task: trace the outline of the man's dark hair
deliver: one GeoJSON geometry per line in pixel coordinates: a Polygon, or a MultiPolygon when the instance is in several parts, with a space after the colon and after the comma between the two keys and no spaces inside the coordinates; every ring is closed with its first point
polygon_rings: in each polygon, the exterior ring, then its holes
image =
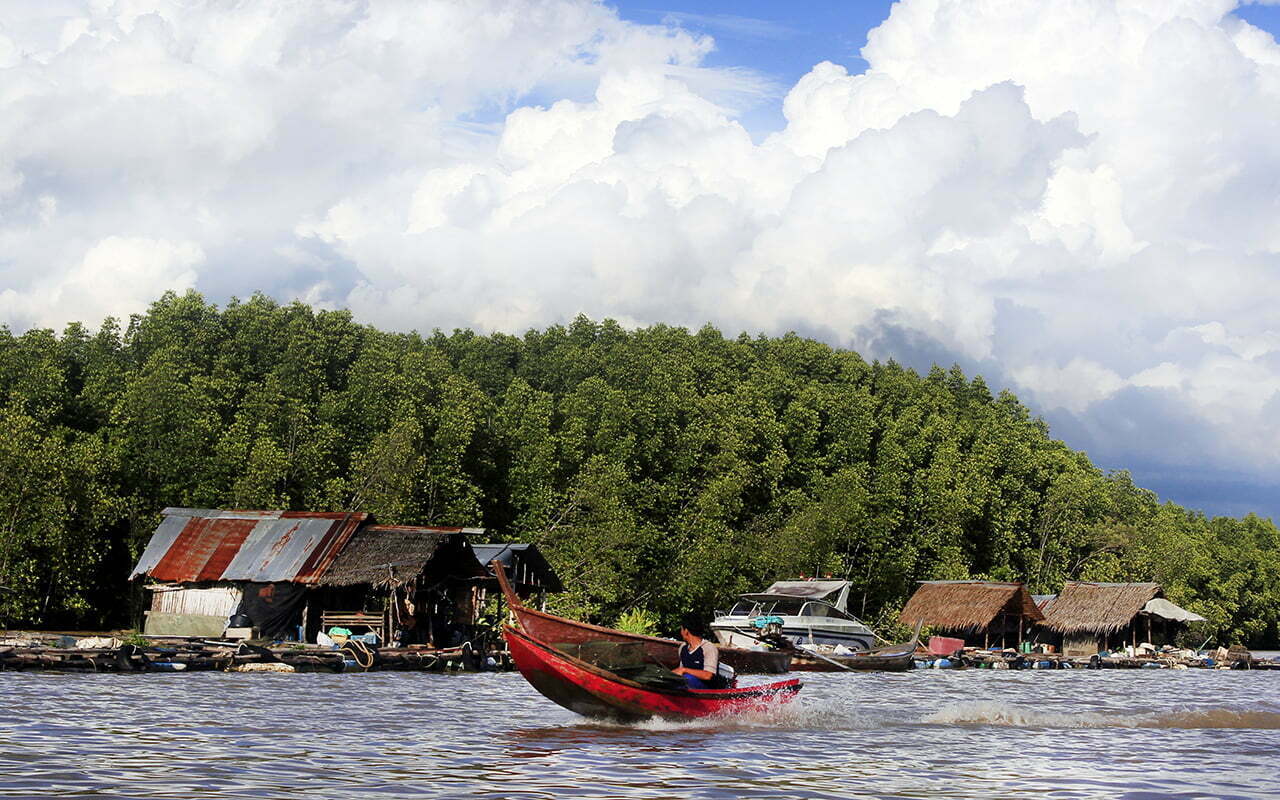
{"type": "Polygon", "coordinates": [[[701,618],[695,614],[687,614],[682,617],[681,624],[682,628],[697,636],[702,637],[705,635],[705,626],[701,618]]]}

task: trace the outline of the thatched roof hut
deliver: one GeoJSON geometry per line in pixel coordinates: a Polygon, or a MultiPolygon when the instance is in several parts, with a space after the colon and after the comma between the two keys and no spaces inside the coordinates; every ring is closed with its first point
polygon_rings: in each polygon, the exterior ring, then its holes
{"type": "Polygon", "coordinates": [[[1136,647],[1141,642],[1172,644],[1188,623],[1204,621],[1203,617],[1181,608],[1165,599],[1161,587],[1155,583],[1111,583],[1067,582],[1062,591],[1046,610],[1045,628],[1061,636],[1063,652],[1069,655],[1083,655],[1128,645],[1136,647]]]}
{"type": "Polygon", "coordinates": [[[458,579],[483,577],[487,574],[459,529],[406,526],[367,526],[357,531],[317,583],[321,586],[352,586],[366,584],[376,587],[401,586],[412,581],[431,567],[432,571],[458,579]]]}
{"type": "Polygon", "coordinates": [[[1023,584],[979,581],[924,581],[901,612],[900,619],[904,624],[912,625],[921,620],[932,628],[969,634],[983,633],[985,638],[989,633],[1004,638],[1013,633],[1020,640],[1024,623],[1042,620],[1044,616],[1023,584]]]}
{"type": "Polygon", "coordinates": [[[1023,584],[979,581],[924,581],[903,609],[899,619],[905,624],[913,624],[922,619],[926,625],[943,629],[977,631],[987,628],[1002,614],[1019,615],[1030,621],[1042,620],[1043,616],[1023,584]]]}
{"type": "Polygon", "coordinates": [[[1161,588],[1157,583],[1094,583],[1070,581],[1064,587],[1047,611],[1044,623],[1045,627],[1066,634],[1086,632],[1101,634],[1111,634],[1125,629],[1152,599],[1163,596],[1161,588]]]}

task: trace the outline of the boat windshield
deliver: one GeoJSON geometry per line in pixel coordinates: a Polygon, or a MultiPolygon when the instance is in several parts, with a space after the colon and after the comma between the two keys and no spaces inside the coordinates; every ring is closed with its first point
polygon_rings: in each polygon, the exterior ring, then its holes
{"type": "Polygon", "coordinates": [[[804,599],[799,599],[784,598],[776,601],[762,603],[761,608],[761,613],[766,614],[782,616],[798,616],[805,603],[804,599]]]}
{"type": "Polygon", "coordinates": [[[729,612],[729,616],[753,616],[757,606],[756,602],[743,600],[736,603],[729,612]]]}
{"type": "Polygon", "coordinates": [[[741,601],[736,605],[731,613],[753,616],[761,616],[765,615],[822,617],[859,622],[856,618],[836,608],[829,603],[802,598],[778,597],[762,598],[753,612],[747,607],[754,605],[749,601],[741,601]]]}
{"type": "Polygon", "coordinates": [[[825,617],[856,621],[853,617],[842,612],[829,604],[820,602],[808,602],[804,606],[798,616],[825,617]]]}

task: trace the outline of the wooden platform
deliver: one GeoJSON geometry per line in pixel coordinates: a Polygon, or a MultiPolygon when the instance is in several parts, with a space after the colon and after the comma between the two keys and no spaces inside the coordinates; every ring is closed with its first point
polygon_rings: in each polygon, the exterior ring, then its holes
{"type": "Polygon", "coordinates": [[[151,673],[172,673],[206,671],[338,672],[393,671],[481,671],[510,668],[509,658],[501,651],[482,653],[467,646],[447,649],[408,648],[365,648],[353,644],[339,649],[294,645],[265,647],[231,641],[182,639],[155,642],[145,645],[123,644],[117,647],[82,648],[50,646],[43,644],[0,646],[0,670],[47,670],[80,672],[151,673]]]}

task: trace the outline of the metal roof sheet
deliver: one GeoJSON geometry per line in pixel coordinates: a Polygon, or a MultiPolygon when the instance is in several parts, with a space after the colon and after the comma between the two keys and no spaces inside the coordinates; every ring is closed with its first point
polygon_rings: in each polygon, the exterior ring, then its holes
{"type": "Polygon", "coordinates": [[[158,580],[177,582],[234,581],[315,583],[329,566],[355,530],[370,517],[363,513],[332,513],[190,509],[166,508],[161,522],[130,577],[146,575],[158,580]]]}
{"type": "Polygon", "coordinates": [[[563,591],[563,585],[557,574],[536,545],[528,543],[496,543],[471,545],[478,560],[488,574],[490,561],[497,560],[503,564],[513,582],[520,582],[516,576],[518,567],[530,569],[536,577],[535,582],[554,592],[563,591]]]}
{"type": "Polygon", "coordinates": [[[172,509],[165,509],[165,516],[151,538],[133,571],[130,578],[148,574],[156,567],[160,560],[168,551],[184,528],[188,520],[182,516],[168,514],[172,509]]]}
{"type": "Polygon", "coordinates": [[[486,567],[492,561],[497,559],[505,566],[509,567],[514,562],[516,552],[527,550],[531,545],[525,543],[512,543],[508,544],[473,544],[472,547],[477,557],[486,567]]]}

